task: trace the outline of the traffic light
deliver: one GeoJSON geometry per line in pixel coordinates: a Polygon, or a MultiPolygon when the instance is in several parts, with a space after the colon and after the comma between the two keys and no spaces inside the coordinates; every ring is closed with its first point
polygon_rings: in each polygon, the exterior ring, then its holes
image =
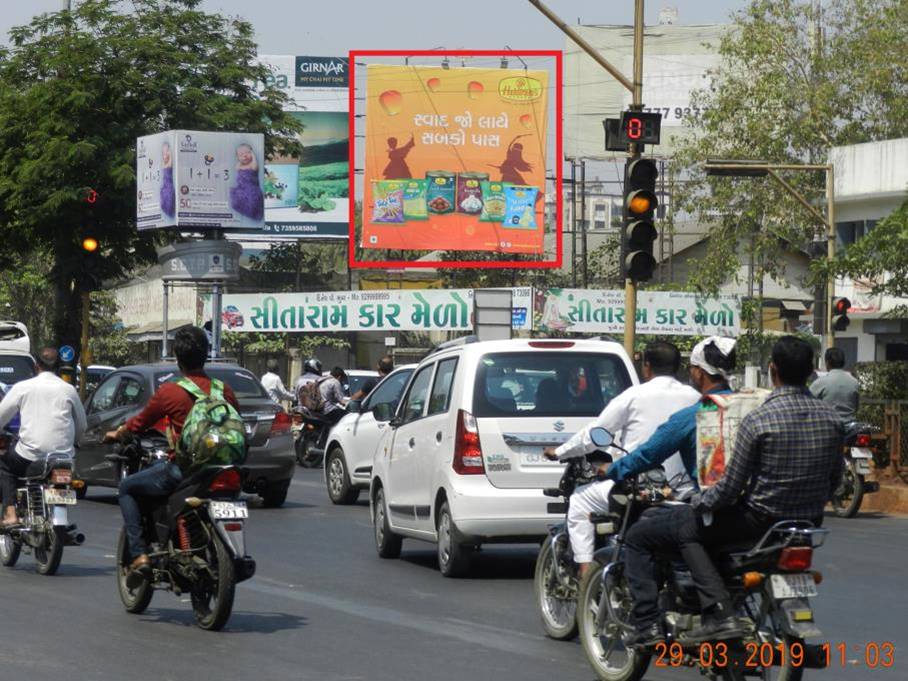
{"type": "Polygon", "coordinates": [[[850,300],[843,297],[833,299],[832,314],[832,320],[833,330],[838,331],[843,331],[847,329],[850,323],[847,313],[851,306],[850,300]]]}
{"type": "Polygon", "coordinates": [[[101,288],[102,279],[101,254],[99,251],[99,242],[97,238],[88,234],[81,239],[81,261],[80,265],[81,277],[81,286],[82,290],[87,291],[97,290],[101,288]]]}
{"type": "Polygon", "coordinates": [[[635,281],[645,281],[651,279],[656,266],[653,250],[654,242],[658,235],[653,222],[655,211],[658,205],[655,189],[658,172],[655,160],[636,158],[628,161],[625,167],[624,196],[624,211],[625,219],[623,241],[623,264],[625,277],[635,281]]]}

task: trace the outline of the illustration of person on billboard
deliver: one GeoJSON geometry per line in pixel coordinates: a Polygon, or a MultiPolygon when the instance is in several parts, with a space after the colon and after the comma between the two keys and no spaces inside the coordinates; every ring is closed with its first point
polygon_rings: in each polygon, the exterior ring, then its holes
{"type": "Polygon", "coordinates": [[[415,140],[412,133],[409,142],[403,146],[398,148],[398,141],[396,137],[387,138],[389,162],[382,172],[385,179],[412,179],[411,171],[406,163],[405,158],[415,146],[415,140]]]}
{"type": "Polygon", "coordinates": [[[230,207],[238,213],[253,220],[262,220],[264,213],[264,196],[259,185],[258,172],[258,163],[251,145],[242,142],[236,149],[237,162],[236,167],[236,185],[230,189],[230,207]]]}
{"type": "Polygon", "coordinates": [[[175,189],[173,180],[172,154],[169,142],[164,141],[161,149],[162,169],[161,185],[160,190],[160,205],[162,213],[172,217],[175,215],[175,189]]]}
{"type": "Polygon", "coordinates": [[[532,165],[523,159],[522,155],[523,149],[522,143],[518,142],[520,138],[529,136],[529,134],[522,134],[514,138],[507,148],[506,157],[501,165],[490,164],[491,166],[500,170],[501,174],[501,181],[519,185],[527,185],[528,183],[520,173],[532,171],[532,165]]]}

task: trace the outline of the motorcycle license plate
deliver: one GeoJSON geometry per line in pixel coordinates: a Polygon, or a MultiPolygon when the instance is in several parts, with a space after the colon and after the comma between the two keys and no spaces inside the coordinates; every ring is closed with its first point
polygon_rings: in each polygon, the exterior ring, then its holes
{"type": "Polygon", "coordinates": [[[45,488],[44,493],[45,503],[52,505],[75,505],[77,502],[75,490],[50,488],[45,488]]]}
{"type": "Polygon", "coordinates": [[[245,502],[215,501],[211,501],[209,505],[209,512],[212,519],[223,519],[227,520],[236,519],[243,519],[248,517],[248,509],[245,502]]]}
{"type": "Polygon", "coordinates": [[[782,575],[776,574],[771,576],[771,585],[773,596],[777,599],[797,598],[812,597],[817,595],[817,588],[812,576],[808,574],[804,574],[782,575]]]}
{"type": "Polygon", "coordinates": [[[871,449],[862,447],[852,447],[850,454],[853,459],[872,459],[873,453],[871,449]]]}
{"type": "Polygon", "coordinates": [[[871,471],[870,465],[868,461],[862,459],[858,459],[854,461],[854,463],[856,472],[861,475],[869,475],[871,471]]]}

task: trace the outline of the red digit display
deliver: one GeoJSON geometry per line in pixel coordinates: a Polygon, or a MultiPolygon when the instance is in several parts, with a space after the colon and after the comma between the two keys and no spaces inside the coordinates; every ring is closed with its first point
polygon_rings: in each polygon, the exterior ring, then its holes
{"type": "Polygon", "coordinates": [[[627,119],[627,137],[633,140],[637,140],[641,138],[643,134],[643,122],[640,118],[632,117],[627,119]]]}

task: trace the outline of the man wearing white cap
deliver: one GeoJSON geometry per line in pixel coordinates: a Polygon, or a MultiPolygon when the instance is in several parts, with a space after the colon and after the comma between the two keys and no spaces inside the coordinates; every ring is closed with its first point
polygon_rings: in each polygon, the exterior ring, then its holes
{"type": "MultiPolygon", "coordinates": [[[[692,479],[696,480],[696,414],[700,406],[697,402],[672,414],[648,440],[627,455],[614,462],[608,469],[607,478],[617,481],[653,469],[669,459],[675,452],[679,453],[685,470],[692,479]]],[[[627,550],[626,560],[628,584],[634,598],[633,615],[639,634],[634,644],[645,647],[654,645],[665,639],[658,606],[658,587],[655,580],[645,578],[651,571],[647,551],[627,550]]],[[[695,345],[690,358],[690,381],[701,394],[730,393],[728,380],[735,367],[735,339],[712,336],[695,345]]],[[[658,507],[647,512],[635,525],[661,525],[660,515],[667,512],[668,507],[658,507]]],[[[674,473],[667,470],[668,478],[674,473]]]]}

